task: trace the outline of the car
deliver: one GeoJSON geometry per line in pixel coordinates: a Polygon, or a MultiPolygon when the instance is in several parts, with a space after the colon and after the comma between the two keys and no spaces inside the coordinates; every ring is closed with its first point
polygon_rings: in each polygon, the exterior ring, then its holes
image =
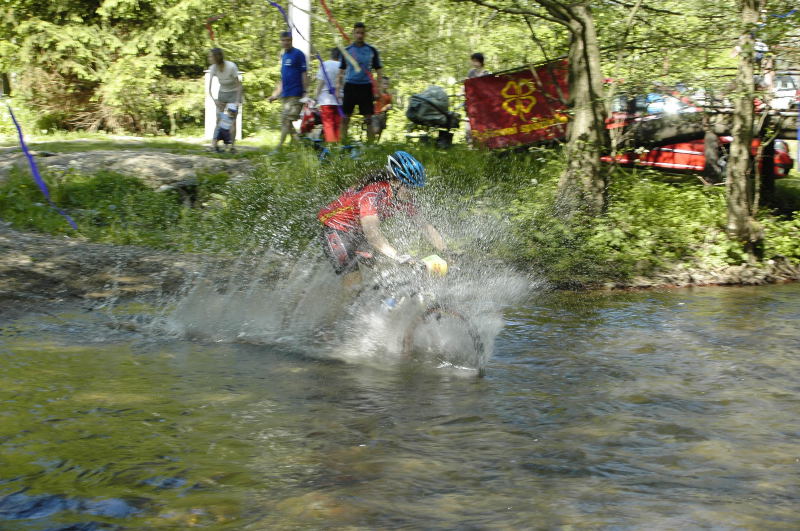
{"type": "Polygon", "coordinates": [[[798,83],[793,76],[787,75],[778,75],[775,79],[772,97],[769,103],[772,109],[780,111],[793,110],[797,104],[800,93],[798,83]]]}

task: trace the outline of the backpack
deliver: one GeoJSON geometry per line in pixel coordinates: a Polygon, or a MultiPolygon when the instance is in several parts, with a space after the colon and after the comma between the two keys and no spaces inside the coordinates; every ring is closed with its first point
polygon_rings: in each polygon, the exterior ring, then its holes
{"type": "Polygon", "coordinates": [[[321,115],[318,109],[312,108],[307,104],[303,108],[301,115],[300,133],[305,134],[310,133],[314,128],[316,126],[321,124],[321,115]]]}
{"type": "Polygon", "coordinates": [[[440,87],[436,86],[431,86],[421,93],[411,96],[408,108],[406,112],[406,117],[411,121],[419,125],[449,129],[455,128],[459,127],[461,116],[457,113],[448,111],[449,102],[448,97],[444,90],[440,87]]]}

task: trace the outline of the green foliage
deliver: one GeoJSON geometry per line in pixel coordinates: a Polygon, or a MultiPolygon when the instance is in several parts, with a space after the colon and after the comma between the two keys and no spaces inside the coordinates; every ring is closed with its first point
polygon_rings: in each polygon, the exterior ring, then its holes
{"type": "MultiPolygon", "coordinates": [[[[278,80],[278,32],[286,28],[280,14],[266,2],[207,0],[51,0],[6,0],[0,23],[0,71],[16,73],[14,90],[37,116],[50,116],[41,124],[47,129],[54,127],[143,132],[165,131],[201,123],[203,91],[201,80],[210,43],[204,25],[209,15],[225,15],[214,24],[216,43],[245,72],[246,132],[277,126],[279,108],[264,101],[278,80]]],[[[440,0],[383,1],[329,0],[328,5],[347,32],[357,20],[368,23],[368,41],[378,47],[399,98],[397,107],[404,108],[406,98],[432,84],[445,85],[453,95],[459,95],[471,52],[483,51],[491,72],[565,55],[570,34],[561,26],[538,16],[547,14],[536,1],[498,0],[490,4],[533,13],[529,17],[499,12],[464,1],[440,0]]],[[[732,0],[665,0],[644,2],[631,21],[631,5],[618,2],[591,2],[602,50],[606,75],[626,79],[620,90],[638,94],[657,82],[672,85],[680,81],[691,87],[719,88],[730,80],[734,60],[730,52],[738,32],[737,4],[732,0]]],[[[786,18],[772,18],[758,36],[772,46],[779,46],[796,26],[797,15],[786,18]]],[[[339,37],[329,24],[315,17],[310,39],[323,56],[339,37]]],[[[399,136],[398,124],[406,120],[397,116],[389,131],[399,136]]],[[[312,3],[315,14],[323,16],[318,4],[312,3]]],[[[309,67],[313,74],[319,66],[312,60],[309,67]]]]}
{"type": "Polygon", "coordinates": [[[727,264],[740,263],[745,258],[741,246],[727,237],[722,223],[725,218],[725,203],[722,190],[694,185],[673,185],[657,181],[658,174],[634,172],[618,172],[609,191],[608,211],[598,218],[564,217],[557,205],[555,180],[551,178],[521,190],[512,208],[515,233],[520,245],[518,256],[525,262],[533,265],[556,283],[567,285],[593,284],[601,280],[623,281],[637,275],[649,275],[680,264],[713,269],[727,264]]]}
{"type": "Polygon", "coordinates": [[[782,219],[774,217],[767,217],[761,221],[764,228],[765,236],[765,244],[764,255],[766,259],[785,258],[794,263],[800,263],[800,218],[795,211],[794,218],[782,219]]]}
{"type": "Polygon", "coordinates": [[[796,211],[800,211],[800,178],[794,177],[780,179],[775,181],[775,192],[774,203],[776,208],[781,212],[789,214],[796,211]]]}
{"type": "MultiPolygon", "coordinates": [[[[59,127],[144,132],[166,129],[170,113],[179,125],[200,122],[204,87],[199,81],[206,66],[206,50],[211,47],[204,24],[209,15],[225,14],[214,26],[218,44],[245,74],[246,131],[277,127],[279,107],[265,102],[279,78],[278,33],[286,28],[278,11],[265,2],[240,2],[234,7],[220,0],[109,0],[86,3],[66,0],[45,3],[38,0],[10,0],[9,15],[0,21],[0,70],[17,73],[14,91],[35,111],[55,116],[59,127]]],[[[354,22],[364,20],[370,27],[369,41],[378,47],[402,103],[405,95],[421,90],[429,84],[451,85],[465,77],[470,53],[481,50],[487,57],[487,65],[495,71],[542,58],[521,19],[506,15],[497,16],[475,6],[442,1],[378,2],[332,0],[329,5],[348,32],[354,22]]],[[[330,26],[316,18],[312,25],[312,42],[324,57],[335,41],[330,26]]],[[[312,80],[318,66],[313,59],[309,65],[312,80]]],[[[318,5],[314,5],[316,14],[323,14],[318,5]]]]}

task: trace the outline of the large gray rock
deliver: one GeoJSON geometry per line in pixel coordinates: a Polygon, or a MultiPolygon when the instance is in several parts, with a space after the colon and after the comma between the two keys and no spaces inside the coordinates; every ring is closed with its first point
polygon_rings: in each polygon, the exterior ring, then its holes
{"type": "MultiPolygon", "coordinates": [[[[156,189],[190,179],[201,173],[225,173],[234,181],[244,178],[252,169],[252,163],[245,159],[227,159],[188,154],[176,154],[165,152],[140,149],[130,150],[98,150],[56,154],[39,152],[35,152],[35,159],[40,170],[45,171],[66,172],[73,171],[77,173],[90,175],[104,170],[141,178],[145,184],[156,189]]],[[[27,168],[28,162],[22,152],[10,153],[6,152],[0,159],[0,183],[4,180],[13,167],[27,168]]]]}

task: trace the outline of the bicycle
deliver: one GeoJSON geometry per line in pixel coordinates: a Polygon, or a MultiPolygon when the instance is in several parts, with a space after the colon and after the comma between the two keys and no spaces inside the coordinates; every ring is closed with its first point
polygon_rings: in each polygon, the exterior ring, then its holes
{"type": "Polygon", "coordinates": [[[467,315],[453,300],[447,297],[448,274],[452,272],[446,261],[436,255],[431,255],[414,264],[419,267],[389,269],[378,273],[374,288],[378,293],[384,311],[394,317],[393,321],[399,323],[400,352],[403,357],[414,361],[433,364],[438,368],[447,368],[476,371],[479,377],[484,376],[487,357],[486,346],[477,328],[467,315]]]}

